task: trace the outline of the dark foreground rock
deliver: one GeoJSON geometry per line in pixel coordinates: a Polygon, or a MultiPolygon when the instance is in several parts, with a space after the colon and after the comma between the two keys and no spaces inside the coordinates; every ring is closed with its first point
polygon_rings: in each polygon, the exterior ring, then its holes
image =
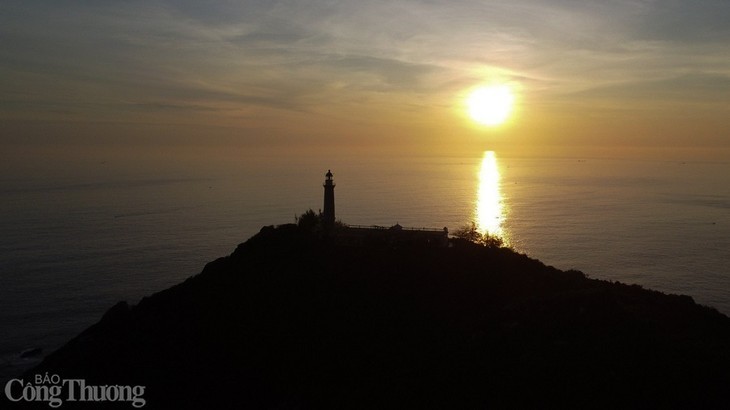
{"type": "MultiPolygon", "coordinates": [[[[48,372],[66,379],[83,378],[87,384],[144,385],[145,408],[503,408],[725,408],[730,402],[730,319],[712,309],[697,305],[690,297],[667,295],[633,286],[590,279],[575,271],[560,271],[507,249],[493,249],[461,241],[448,248],[367,246],[344,247],[314,238],[291,225],[265,229],[228,256],[209,263],[202,273],[176,286],[142,300],[136,307],[121,303],[111,308],[101,320],[52,355],[25,376],[48,372]]],[[[100,408],[92,403],[76,403],[79,408],[100,408]]],[[[134,408],[126,401],[119,408],[134,408]]]]}

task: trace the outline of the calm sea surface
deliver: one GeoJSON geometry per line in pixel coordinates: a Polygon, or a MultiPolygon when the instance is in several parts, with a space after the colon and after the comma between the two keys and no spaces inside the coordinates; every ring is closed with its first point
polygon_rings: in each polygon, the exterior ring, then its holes
{"type": "Polygon", "coordinates": [[[300,158],[254,157],[234,165],[155,172],[114,172],[101,162],[85,173],[64,176],[0,177],[0,378],[16,373],[40,359],[22,360],[18,355],[25,349],[41,347],[48,353],[99,319],[119,299],[135,303],[142,297],[166,288],[200,272],[206,262],[225,255],[265,225],[293,222],[295,214],[322,207],[322,181],[328,168],[335,174],[337,215],[344,223],[373,225],[448,228],[452,231],[474,220],[480,228],[502,236],[513,247],[558,268],[583,270],[590,277],[638,284],[665,292],[687,294],[730,315],[730,163],[508,158],[487,151],[472,157],[360,158],[300,158]]]}

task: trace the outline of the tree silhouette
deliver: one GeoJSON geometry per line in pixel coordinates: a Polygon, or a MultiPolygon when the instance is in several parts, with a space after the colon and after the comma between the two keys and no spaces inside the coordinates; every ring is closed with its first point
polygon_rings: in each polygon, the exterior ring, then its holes
{"type": "Polygon", "coordinates": [[[310,208],[298,217],[296,217],[297,224],[300,229],[306,232],[314,232],[321,229],[322,223],[321,213],[317,213],[310,208]]]}
{"type": "Polygon", "coordinates": [[[504,240],[499,236],[488,233],[481,233],[478,229],[476,224],[473,220],[471,223],[463,226],[454,232],[455,237],[473,242],[491,248],[497,248],[504,247],[504,240]]]}

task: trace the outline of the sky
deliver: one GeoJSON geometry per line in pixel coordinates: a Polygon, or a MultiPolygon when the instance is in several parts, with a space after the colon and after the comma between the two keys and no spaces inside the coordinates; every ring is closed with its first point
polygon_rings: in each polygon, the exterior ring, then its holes
{"type": "Polygon", "coordinates": [[[44,155],[75,156],[101,149],[132,153],[139,151],[238,152],[265,147],[294,150],[379,150],[476,153],[488,147],[516,154],[597,152],[618,156],[638,150],[668,151],[730,160],[730,0],[513,0],[509,1],[323,0],[278,1],[134,0],[3,0],[0,4],[0,146],[15,159],[44,155]],[[506,124],[486,128],[467,117],[466,95],[480,84],[507,83],[515,92],[516,106],[506,124]]]}

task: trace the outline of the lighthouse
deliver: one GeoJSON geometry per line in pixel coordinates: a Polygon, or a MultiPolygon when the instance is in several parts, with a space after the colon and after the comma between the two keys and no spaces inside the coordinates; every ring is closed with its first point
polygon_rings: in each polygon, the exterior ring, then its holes
{"type": "Polygon", "coordinates": [[[325,174],[326,178],[323,185],[324,189],[324,193],[323,222],[325,227],[329,228],[333,226],[335,221],[335,210],[334,189],[335,185],[333,179],[333,175],[330,170],[325,174]]]}

